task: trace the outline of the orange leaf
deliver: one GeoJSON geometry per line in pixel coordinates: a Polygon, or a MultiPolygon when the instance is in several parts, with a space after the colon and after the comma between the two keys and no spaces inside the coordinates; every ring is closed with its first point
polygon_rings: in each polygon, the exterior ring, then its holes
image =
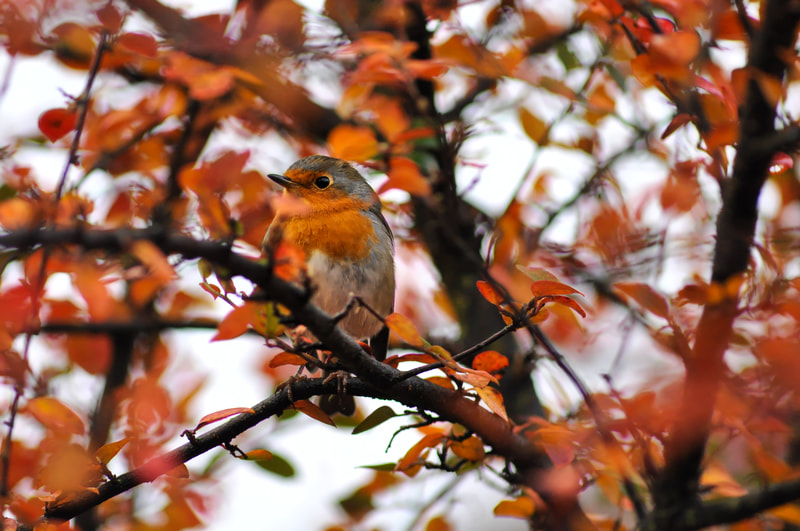
{"type": "Polygon", "coordinates": [[[102,281],[102,272],[98,270],[87,267],[81,267],[75,273],[74,282],[76,287],[86,302],[88,311],[93,320],[103,320],[109,318],[113,312],[115,301],[108,292],[106,285],[102,281]]]}
{"type": "Polygon", "coordinates": [[[167,476],[179,479],[185,479],[190,477],[190,474],[186,465],[182,463],[177,466],[171,469],[165,473],[167,476]]]}
{"type": "Polygon", "coordinates": [[[569,295],[574,294],[583,294],[568,285],[559,282],[547,280],[539,280],[533,282],[530,287],[532,293],[535,298],[538,298],[546,296],[569,295]]]}
{"type": "Polygon", "coordinates": [[[618,282],[613,285],[614,290],[633,300],[641,307],[657,316],[664,318],[668,318],[669,314],[669,309],[668,304],[665,298],[654,290],[650,285],[636,282],[618,282]]]}
{"type": "Polygon", "coordinates": [[[256,461],[269,460],[273,459],[273,454],[265,449],[256,449],[251,451],[250,451],[245,454],[247,459],[256,461]]]}
{"type": "Polygon", "coordinates": [[[287,352],[281,352],[272,358],[269,363],[269,367],[275,368],[287,365],[297,366],[301,366],[306,364],[307,362],[304,358],[296,354],[291,353],[287,352]]]}
{"type": "Polygon", "coordinates": [[[378,193],[382,193],[391,189],[398,189],[403,190],[412,195],[424,197],[431,195],[431,187],[429,182],[421,173],[416,163],[410,159],[405,157],[391,157],[389,164],[389,169],[387,173],[388,180],[380,186],[378,193]]]}
{"type": "Polygon", "coordinates": [[[53,142],[65,136],[74,129],[77,121],[77,113],[73,110],[59,108],[44,111],[40,116],[38,122],[38,127],[49,140],[53,142]]]}
{"type": "Polygon", "coordinates": [[[501,370],[509,365],[509,362],[507,357],[495,351],[483,351],[474,357],[472,364],[472,368],[476,370],[483,371],[490,373],[494,373],[501,370]]]}
{"type": "Polygon", "coordinates": [[[498,379],[487,372],[468,369],[464,367],[458,367],[458,371],[451,375],[456,379],[464,382],[472,386],[477,389],[486,387],[491,383],[498,383],[498,379]]]}
{"type": "Polygon", "coordinates": [[[437,445],[444,440],[444,436],[440,433],[429,433],[407,451],[403,458],[398,462],[395,468],[396,471],[403,471],[415,464],[424,450],[437,445]]]}
{"type": "Polygon", "coordinates": [[[452,525],[445,519],[445,517],[440,515],[433,518],[426,524],[424,531],[452,531],[453,529],[452,525]]]}
{"type": "Polygon", "coordinates": [[[108,443],[99,448],[95,453],[96,459],[104,465],[108,464],[130,440],[130,438],[125,438],[118,441],[108,443]]]}
{"type": "Polygon", "coordinates": [[[795,526],[800,525],[800,508],[795,504],[786,504],[767,511],[768,514],[790,524],[795,526]]]}
{"type": "Polygon", "coordinates": [[[522,125],[523,129],[528,137],[539,145],[544,140],[548,131],[547,124],[541,119],[524,107],[520,107],[518,110],[518,116],[522,125]]]}
{"type": "Polygon", "coordinates": [[[432,80],[446,73],[449,67],[441,61],[434,59],[425,60],[407,59],[404,63],[405,68],[417,78],[432,80]]]}
{"type": "Polygon", "coordinates": [[[109,336],[105,335],[89,334],[67,334],[63,339],[63,345],[70,360],[90,374],[97,375],[106,375],[110,366],[112,355],[112,342],[109,336]]]}
{"type": "Polygon", "coordinates": [[[256,413],[253,409],[245,407],[238,407],[234,408],[229,408],[217,411],[204,416],[199,422],[195,428],[197,430],[209,424],[222,420],[226,418],[244,413],[256,413]]]}
{"type": "Polygon", "coordinates": [[[178,276],[172,266],[159,248],[151,242],[146,240],[137,240],[130,245],[130,252],[141,262],[147,266],[153,276],[161,283],[165,284],[178,276]]]}
{"type": "Polygon", "coordinates": [[[503,398],[499,391],[491,387],[476,387],[475,390],[486,406],[494,413],[507,422],[509,422],[505,408],[503,398]]]}
{"type": "Polygon", "coordinates": [[[552,302],[566,306],[572,309],[577,313],[583,317],[586,317],[586,312],[579,303],[575,300],[569,297],[565,296],[556,296],[552,298],[552,302]]]}
{"type": "Polygon", "coordinates": [[[496,505],[493,512],[495,516],[504,517],[508,517],[524,519],[528,519],[534,514],[535,508],[534,501],[530,498],[524,496],[513,500],[504,500],[496,505]]]}
{"type": "Polygon", "coordinates": [[[414,324],[406,317],[397,313],[393,313],[385,318],[385,322],[390,330],[402,338],[405,342],[414,347],[421,348],[424,346],[424,341],[417,330],[414,324]]]}
{"type": "Polygon", "coordinates": [[[238,337],[245,333],[248,329],[248,327],[256,323],[258,317],[257,312],[257,305],[252,302],[245,302],[242,306],[234,308],[220,323],[217,332],[211,341],[217,341],[231,339],[238,337]]]}
{"type": "Polygon", "coordinates": [[[476,284],[478,289],[485,299],[492,304],[496,306],[500,305],[504,302],[505,298],[502,293],[498,290],[490,283],[485,281],[480,280],[476,282],[476,284]]]}
{"type": "Polygon", "coordinates": [[[434,384],[447,389],[453,390],[454,386],[453,382],[449,378],[442,376],[433,376],[425,379],[427,381],[434,384]]]}
{"type": "Polygon", "coordinates": [[[450,448],[457,456],[470,461],[481,461],[485,456],[485,452],[483,442],[476,436],[472,436],[463,441],[451,441],[449,445],[450,448]]]}
{"type": "Polygon", "coordinates": [[[378,154],[378,142],[374,132],[371,128],[364,126],[357,126],[349,124],[340,124],[333,129],[328,136],[328,150],[333,157],[356,162],[364,162],[372,158],[378,154]]]}
{"type": "Polygon", "coordinates": [[[19,197],[14,197],[7,200],[0,202],[0,226],[8,230],[16,230],[28,228],[35,224],[39,220],[40,211],[36,204],[32,201],[19,197]]]}
{"type": "Polygon", "coordinates": [[[288,241],[282,240],[274,250],[272,255],[273,263],[273,271],[277,277],[287,281],[294,281],[300,279],[306,273],[306,255],[302,248],[288,241]]]}
{"type": "Polygon", "coordinates": [[[58,432],[66,432],[78,435],[85,434],[85,427],[84,423],[81,419],[74,411],[57,399],[52,397],[39,397],[30,400],[25,407],[25,411],[29,413],[43,425],[49,429],[58,432]]]}
{"type": "Polygon", "coordinates": [[[694,31],[677,31],[670,33],[653,35],[650,45],[650,50],[659,58],[665,58],[674,64],[685,65],[689,63],[698,55],[701,45],[701,41],[699,35],[694,31]]]}

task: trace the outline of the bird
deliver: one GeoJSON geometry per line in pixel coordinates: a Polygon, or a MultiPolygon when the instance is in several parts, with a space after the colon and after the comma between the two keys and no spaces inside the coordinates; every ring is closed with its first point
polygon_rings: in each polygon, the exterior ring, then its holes
{"type": "MultiPolygon", "coordinates": [[[[296,161],[282,174],[268,174],[269,178],[283,189],[283,194],[290,200],[280,204],[264,238],[263,246],[267,254],[283,241],[297,246],[304,252],[308,276],[313,291],[312,302],[328,314],[335,315],[343,311],[356,298],[383,317],[393,312],[395,289],[394,258],[394,236],[382,212],[382,204],[378,195],[355,167],[343,160],[322,155],[312,155],[296,161]]],[[[368,340],[373,356],[381,361],[385,358],[388,345],[389,331],[384,322],[361,304],[353,304],[338,324],[349,335],[358,341],[368,340]]],[[[356,408],[353,396],[341,392],[334,395],[323,395],[319,404],[328,414],[339,413],[352,416],[356,408]]]]}

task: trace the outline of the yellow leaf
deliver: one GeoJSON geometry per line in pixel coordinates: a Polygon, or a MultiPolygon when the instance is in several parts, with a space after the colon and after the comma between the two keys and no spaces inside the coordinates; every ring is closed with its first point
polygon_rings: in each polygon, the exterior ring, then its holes
{"type": "Polygon", "coordinates": [[[475,390],[482,400],[491,411],[507,422],[509,422],[504,405],[503,398],[499,391],[491,387],[476,387],[475,390]]]}
{"type": "Polygon", "coordinates": [[[385,322],[390,330],[402,338],[405,342],[414,347],[419,348],[423,348],[424,342],[412,321],[401,314],[393,313],[385,318],[385,322]]]}
{"type": "Polygon", "coordinates": [[[524,519],[530,518],[535,513],[535,505],[532,499],[524,496],[513,500],[502,500],[494,509],[494,515],[501,517],[508,517],[524,519]]]}
{"type": "Polygon", "coordinates": [[[57,399],[52,397],[38,397],[29,401],[25,407],[25,411],[30,414],[43,425],[51,430],[65,432],[80,435],[85,432],[85,426],[82,420],[74,411],[57,399]]]}
{"type": "Polygon", "coordinates": [[[769,514],[782,520],[785,522],[795,525],[800,525],[800,507],[796,504],[787,504],[768,511],[769,514]]]}
{"type": "Polygon", "coordinates": [[[119,452],[130,440],[130,438],[124,438],[122,440],[106,444],[101,447],[95,452],[95,456],[102,464],[107,465],[119,452]]]}

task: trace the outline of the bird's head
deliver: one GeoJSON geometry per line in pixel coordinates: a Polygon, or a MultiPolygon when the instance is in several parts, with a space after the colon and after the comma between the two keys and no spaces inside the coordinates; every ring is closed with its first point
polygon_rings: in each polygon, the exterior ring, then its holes
{"type": "Polygon", "coordinates": [[[268,174],[269,178],[284,188],[285,193],[298,197],[314,209],[334,209],[351,208],[367,209],[380,202],[376,193],[357,170],[346,161],[326,156],[316,155],[301,159],[292,164],[282,175],[268,174]]]}

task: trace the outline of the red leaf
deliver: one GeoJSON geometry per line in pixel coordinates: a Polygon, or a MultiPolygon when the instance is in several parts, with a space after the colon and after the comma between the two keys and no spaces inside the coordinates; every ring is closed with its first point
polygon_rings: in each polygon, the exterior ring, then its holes
{"type": "Polygon", "coordinates": [[[52,142],[54,142],[74,130],[77,120],[77,113],[73,110],[61,108],[56,108],[45,111],[41,114],[38,121],[38,127],[47,138],[52,142]]]}
{"type": "Polygon", "coordinates": [[[252,408],[242,407],[238,407],[234,408],[227,408],[204,416],[194,429],[197,430],[207,425],[224,419],[233,416],[243,413],[256,413],[252,408]]]}
{"type": "Polygon", "coordinates": [[[770,164],[769,173],[773,175],[776,174],[781,173],[792,168],[793,166],[793,159],[790,155],[780,152],[774,153],[774,155],[770,164]]]}
{"type": "Polygon", "coordinates": [[[156,58],[158,51],[158,46],[156,40],[152,35],[141,33],[125,33],[118,38],[117,42],[120,46],[128,51],[133,52],[147,57],[156,58]]]}
{"type": "Polygon", "coordinates": [[[314,419],[326,424],[336,427],[336,425],[329,415],[323,411],[320,407],[307,400],[301,400],[293,403],[293,408],[314,419]]]}
{"type": "Polygon", "coordinates": [[[427,364],[436,363],[438,360],[430,354],[418,353],[411,353],[403,355],[393,355],[383,362],[395,368],[402,362],[417,362],[427,364]]]}
{"type": "Polygon", "coordinates": [[[538,298],[546,296],[552,296],[578,294],[583,294],[568,285],[559,282],[547,280],[539,280],[541,281],[536,281],[531,284],[531,291],[534,297],[538,298]]]}
{"type": "Polygon", "coordinates": [[[113,34],[118,32],[122,25],[123,20],[120,11],[109,2],[107,4],[97,11],[96,15],[100,21],[109,32],[113,34]]]}
{"type": "Polygon", "coordinates": [[[664,131],[661,136],[662,140],[667,138],[678,129],[690,121],[690,115],[686,113],[680,113],[673,118],[664,131]]]}

